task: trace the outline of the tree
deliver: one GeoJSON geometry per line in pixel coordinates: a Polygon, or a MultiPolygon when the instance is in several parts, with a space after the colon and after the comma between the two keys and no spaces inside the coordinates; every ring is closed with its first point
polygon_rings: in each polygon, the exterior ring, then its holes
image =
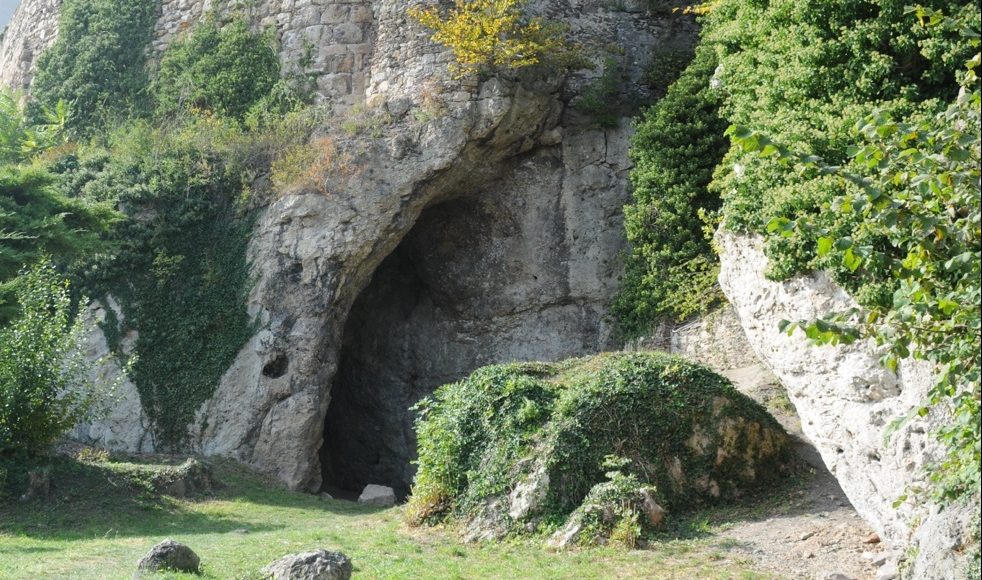
{"type": "Polygon", "coordinates": [[[452,49],[456,62],[452,67],[452,71],[457,78],[476,73],[492,73],[502,69],[515,69],[538,64],[547,59],[551,60],[569,53],[559,29],[538,18],[525,18],[522,13],[523,0],[455,0],[454,8],[445,14],[437,8],[422,9],[414,6],[408,13],[411,17],[435,32],[431,39],[452,49]]]}
{"type": "Polygon", "coordinates": [[[54,110],[44,110],[45,122],[39,125],[32,124],[25,118],[24,111],[9,94],[0,92],[0,327],[16,315],[15,287],[19,283],[16,274],[25,265],[34,263],[45,253],[60,260],[94,253],[102,248],[100,237],[118,214],[109,204],[90,202],[63,194],[59,189],[56,176],[34,159],[50,148],[64,143],[64,130],[68,112],[63,100],[58,102],[54,110]]]}
{"type": "Polygon", "coordinates": [[[0,330],[0,453],[34,453],[41,450],[83,418],[106,393],[105,386],[98,387],[89,378],[89,365],[82,350],[82,328],[80,319],[71,320],[72,308],[67,280],[60,276],[48,258],[43,258],[38,264],[22,273],[16,297],[21,306],[21,314],[11,325],[0,330]]]}

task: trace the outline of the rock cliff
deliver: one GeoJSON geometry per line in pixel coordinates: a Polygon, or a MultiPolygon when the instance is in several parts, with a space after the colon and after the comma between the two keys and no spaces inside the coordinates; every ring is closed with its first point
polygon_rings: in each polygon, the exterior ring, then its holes
{"type": "Polygon", "coordinates": [[[802,429],[817,449],[854,507],[891,546],[913,550],[912,578],[954,578],[965,564],[956,564],[971,541],[971,519],[979,508],[958,506],[943,510],[903,501],[896,508],[893,504],[911,492],[926,487],[930,466],[943,458],[943,449],[931,433],[946,418],[936,411],[923,418],[915,416],[894,430],[894,422],[917,409],[924,402],[933,380],[932,368],[916,361],[904,361],[897,375],[879,365],[879,351],[873,343],[816,347],[800,332],[790,336],[778,331],[779,321],[812,319],[853,306],[855,301],[822,272],[778,282],[766,279],[767,260],[760,239],[723,231],[716,237],[721,250],[720,282],[755,352],[783,383],[802,420],[802,429]]]}
{"type": "MultiPolygon", "coordinates": [[[[406,4],[392,1],[271,0],[243,3],[200,0],[162,0],[151,50],[154,56],[207,13],[243,12],[255,25],[275,30],[285,71],[300,71],[315,79],[318,99],[338,113],[385,120],[356,136],[331,124],[314,136],[338,152],[333,173],[320,191],[292,191],[269,203],[258,220],[248,252],[257,281],[247,303],[260,328],[242,350],[190,427],[191,450],[236,458],[277,476],[294,489],[318,490],[324,483],[354,489],[372,481],[408,491],[414,446],[410,405],[438,385],[462,377],[483,364],[531,359],[555,360],[614,347],[604,316],[619,274],[618,254],[624,249],[621,209],[627,200],[629,109],[618,127],[605,129],[569,106],[579,92],[603,72],[609,58],[623,71],[623,96],[645,96],[644,74],[654,52],[692,43],[696,35],[689,17],[650,15],[641,1],[613,5],[601,0],[568,0],[533,3],[534,12],[562,22],[599,66],[567,75],[541,70],[477,81],[458,81],[447,75],[448,51],[429,40],[430,34],[406,16],[406,4]]],[[[39,49],[54,39],[59,1],[25,0],[0,48],[6,61],[0,81],[26,88],[39,49]]],[[[76,434],[104,445],[134,451],[155,448],[132,382],[122,381],[123,405],[103,421],[80,427],[76,434]]],[[[98,334],[92,340],[93,352],[106,349],[98,334]]]]}

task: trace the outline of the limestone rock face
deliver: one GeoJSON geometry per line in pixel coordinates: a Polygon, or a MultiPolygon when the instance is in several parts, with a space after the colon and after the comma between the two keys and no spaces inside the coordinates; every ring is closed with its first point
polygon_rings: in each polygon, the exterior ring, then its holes
{"type": "Polygon", "coordinates": [[[767,260],[759,238],[721,231],[716,240],[722,248],[720,282],[757,354],[782,381],[801,418],[802,429],[818,450],[855,508],[889,544],[902,547],[948,538],[945,549],[919,550],[913,578],[940,578],[950,574],[953,567],[939,563],[955,559],[955,545],[968,544],[964,519],[951,516],[962,511],[956,507],[941,513],[916,509],[906,502],[896,509],[892,504],[912,487],[925,486],[926,468],[941,458],[944,451],[930,432],[945,419],[934,414],[907,422],[888,438],[884,437],[893,421],[921,405],[932,383],[931,368],[913,361],[905,361],[896,375],[879,365],[879,352],[873,343],[817,347],[810,344],[801,332],[789,337],[777,329],[779,321],[810,319],[855,305],[852,299],[823,272],[797,277],[780,283],[765,279],[767,260]]]}
{"type": "MultiPolygon", "coordinates": [[[[674,51],[696,39],[690,18],[652,16],[636,1],[615,8],[605,0],[532,1],[530,11],[562,23],[599,66],[567,74],[537,69],[467,81],[452,79],[446,68],[453,55],[406,15],[406,3],[393,0],[260,0],[242,5],[243,14],[257,27],[268,27],[277,35],[284,72],[292,73],[304,61],[321,100],[337,112],[385,117],[381,126],[353,135],[338,118],[314,136],[332,143],[341,161],[318,187],[280,192],[258,219],[248,252],[256,282],[246,304],[259,325],[189,427],[188,451],[232,457],[279,478],[292,488],[317,491],[324,481],[356,492],[368,483],[384,483],[404,497],[412,478],[415,449],[412,405],[440,384],[459,379],[485,364],[527,359],[556,360],[615,347],[604,316],[621,270],[617,256],[625,247],[621,209],[628,200],[630,109],[625,106],[620,127],[604,129],[570,105],[604,70],[608,57],[619,62],[624,101],[647,95],[644,75],[655,51],[674,51]]],[[[77,430],[77,437],[109,447],[128,450],[153,450],[152,431],[132,383],[126,382],[109,416],[77,430]]],[[[152,59],[212,9],[231,15],[227,0],[163,0],[154,29],[152,59]]],[[[27,17],[26,6],[59,6],[52,0],[26,0],[3,42],[4,50],[24,41],[17,27],[44,28],[31,38],[53,39],[57,26],[27,17]]],[[[109,351],[95,335],[95,350],[109,351]]]]}
{"type": "MultiPolygon", "coordinates": [[[[139,393],[135,384],[127,376],[118,357],[111,350],[102,328],[109,320],[121,327],[124,315],[119,304],[110,296],[102,301],[94,301],[84,313],[84,322],[87,330],[85,339],[86,359],[94,362],[90,378],[94,383],[114,387],[107,405],[97,410],[91,419],[76,426],[69,436],[82,442],[110,449],[133,453],[148,453],[154,451],[154,441],[150,421],[142,408],[139,393]]],[[[131,354],[137,337],[133,334],[121,337],[120,345],[123,357],[131,354]]]]}

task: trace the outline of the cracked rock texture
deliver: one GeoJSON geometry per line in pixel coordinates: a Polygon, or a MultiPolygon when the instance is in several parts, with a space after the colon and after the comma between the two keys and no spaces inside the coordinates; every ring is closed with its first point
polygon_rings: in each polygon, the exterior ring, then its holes
{"type": "Polygon", "coordinates": [[[854,507],[891,546],[919,548],[910,566],[914,578],[956,578],[965,570],[965,546],[971,545],[970,513],[978,514],[978,500],[971,507],[955,506],[945,510],[915,506],[906,501],[895,509],[892,504],[913,488],[925,486],[930,466],[941,458],[944,451],[931,432],[946,419],[937,412],[908,421],[886,438],[892,422],[921,406],[932,383],[931,367],[917,361],[904,361],[897,375],[879,365],[879,350],[870,342],[820,347],[810,344],[801,331],[789,337],[777,330],[780,320],[808,320],[853,306],[855,302],[824,273],[805,274],[780,283],[765,279],[767,261],[760,238],[722,231],[716,237],[721,249],[720,285],[733,306],[752,347],[787,388],[787,394],[799,413],[803,432],[812,441],[854,507]]]}

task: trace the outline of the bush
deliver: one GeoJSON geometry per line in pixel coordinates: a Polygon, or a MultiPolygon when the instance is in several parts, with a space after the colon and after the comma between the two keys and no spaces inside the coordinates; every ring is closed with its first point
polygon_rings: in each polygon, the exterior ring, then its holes
{"type": "Polygon", "coordinates": [[[694,314],[706,312],[718,304],[722,297],[717,285],[718,261],[704,230],[706,225],[700,216],[718,211],[721,203],[718,195],[707,190],[714,171],[729,146],[723,133],[727,125],[719,112],[720,95],[709,86],[717,65],[713,46],[706,44],[700,46],[694,59],[662,99],[646,111],[637,122],[630,153],[635,166],[631,173],[633,203],[625,208],[625,228],[631,247],[622,288],[612,308],[626,334],[634,336],[644,333],[660,318],[684,319],[694,314]]]}
{"type": "Polygon", "coordinates": [[[407,11],[411,17],[434,31],[431,40],[452,49],[456,62],[451,69],[457,77],[478,73],[491,73],[539,64],[545,61],[556,62],[575,59],[557,27],[538,18],[527,18],[522,14],[523,0],[455,0],[454,8],[445,14],[436,8],[423,9],[415,7],[407,11]]]}
{"type": "Polygon", "coordinates": [[[67,281],[58,274],[49,259],[42,259],[37,265],[22,274],[22,279],[18,287],[17,298],[21,306],[21,314],[10,326],[0,330],[0,453],[35,453],[42,450],[82,418],[106,392],[88,379],[89,369],[82,348],[82,329],[80,320],[71,321],[71,303],[67,281]]]}
{"type": "Polygon", "coordinates": [[[146,113],[146,88],[147,84],[146,59],[151,40],[158,0],[66,0],[62,6],[57,41],[39,57],[31,94],[36,102],[52,110],[60,100],[71,104],[72,114],[68,120],[68,127],[83,135],[91,135],[99,130],[134,115],[146,113]]]}
{"type": "Polygon", "coordinates": [[[624,477],[611,484],[636,482],[656,488],[660,505],[679,510],[708,501],[733,498],[785,473],[791,462],[791,452],[782,430],[770,416],[713,372],[674,357],[653,353],[602,355],[558,363],[533,363],[492,366],[479,369],[463,382],[443,386],[417,406],[418,468],[407,513],[413,523],[432,522],[446,518],[489,519],[514,532],[541,524],[554,527],[585,502],[594,487],[609,478],[609,454],[625,457],[624,477]],[[521,487],[537,498],[534,508],[513,517],[508,495],[521,487]]]}
{"type": "Polygon", "coordinates": [[[222,116],[242,120],[254,105],[267,97],[280,80],[280,66],[271,35],[252,32],[247,22],[239,18],[222,27],[213,13],[197,25],[188,37],[171,45],[162,57],[158,74],[151,87],[158,115],[172,116],[183,111],[203,110],[222,116]]]}

